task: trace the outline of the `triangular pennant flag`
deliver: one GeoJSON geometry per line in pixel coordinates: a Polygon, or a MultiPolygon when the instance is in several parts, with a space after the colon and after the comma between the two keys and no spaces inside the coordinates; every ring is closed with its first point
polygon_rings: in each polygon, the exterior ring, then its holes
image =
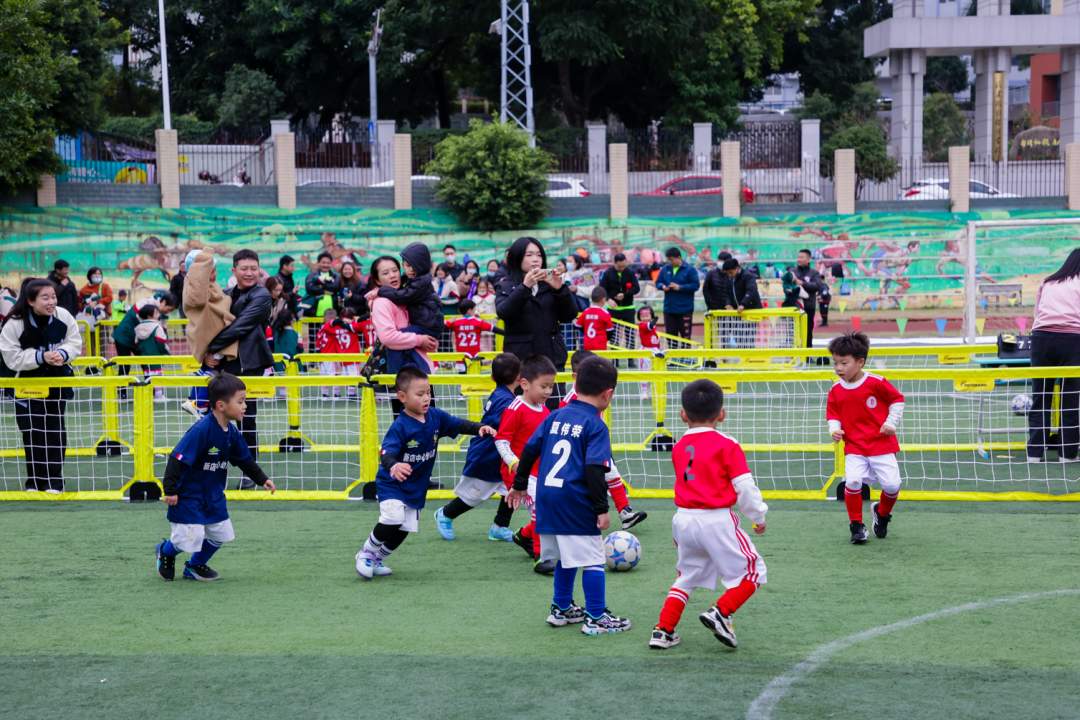
{"type": "Polygon", "coordinates": [[[976,318],[975,322],[979,336],[980,334],[982,336],[986,320],[985,318],[976,318]]]}
{"type": "Polygon", "coordinates": [[[1016,317],[1015,320],[1021,334],[1022,334],[1026,331],[1027,323],[1028,318],[1024,317],[1016,317]]]}
{"type": "Polygon", "coordinates": [[[905,318],[898,318],[896,321],[899,329],[900,335],[903,336],[905,331],[908,320],[905,318]]]}
{"type": "Polygon", "coordinates": [[[906,311],[907,306],[909,301],[905,300],[899,300],[899,305],[902,311],[906,311]]]}
{"type": "Polygon", "coordinates": [[[848,304],[846,301],[840,301],[839,304],[839,308],[841,313],[845,312],[848,304]]]}
{"type": "Polygon", "coordinates": [[[872,311],[876,311],[876,310],[878,306],[878,301],[871,301],[870,303],[870,307],[872,311]]]}
{"type": "Polygon", "coordinates": [[[861,320],[861,316],[853,316],[850,318],[853,326],[853,329],[857,331],[860,329],[861,320]]]}
{"type": "Polygon", "coordinates": [[[1010,297],[1009,299],[1008,297],[1008,301],[1010,305],[1015,305],[1017,298],[1010,297]]]}
{"type": "Polygon", "coordinates": [[[935,320],[939,333],[939,336],[943,336],[948,320],[943,318],[940,318],[935,320]]]}
{"type": "Polygon", "coordinates": [[[981,309],[985,312],[987,308],[987,300],[984,298],[979,298],[979,303],[981,307],[981,309]]]}

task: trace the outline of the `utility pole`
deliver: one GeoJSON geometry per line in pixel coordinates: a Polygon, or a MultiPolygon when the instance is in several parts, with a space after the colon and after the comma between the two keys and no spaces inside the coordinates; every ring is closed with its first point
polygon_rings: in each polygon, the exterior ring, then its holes
{"type": "Polygon", "coordinates": [[[164,0],[158,0],[159,18],[159,28],[160,58],[162,85],[164,126],[164,130],[171,130],[171,117],[170,98],[166,44],[165,15],[164,0]]]}
{"type": "Polygon", "coordinates": [[[501,36],[501,73],[500,118],[502,122],[512,121],[529,135],[531,145],[535,145],[535,132],[533,106],[533,92],[531,84],[531,48],[529,42],[529,5],[527,0],[501,0],[501,19],[492,25],[489,32],[499,32],[501,36]]]}
{"type": "Polygon", "coordinates": [[[378,113],[377,92],[377,55],[380,37],[383,29],[380,25],[381,13],[381,8],[377,13],[371,40],[368,45],[369,65],[369,116],[369,141],[372,147],[372,162],[373,176],[377,161],[379,142],[377,124],[378,113]]]}

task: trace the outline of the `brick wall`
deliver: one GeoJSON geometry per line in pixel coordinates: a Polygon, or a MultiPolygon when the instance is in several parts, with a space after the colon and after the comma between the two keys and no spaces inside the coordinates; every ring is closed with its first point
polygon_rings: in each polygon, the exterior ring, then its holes
{"type": "Polygon", "coordinates": [[[278,188],[274,186],[261,186],[201,185],[181,185],[179,189],[181,206],[219,207],[246,206],[278,207],[278,188]]]}

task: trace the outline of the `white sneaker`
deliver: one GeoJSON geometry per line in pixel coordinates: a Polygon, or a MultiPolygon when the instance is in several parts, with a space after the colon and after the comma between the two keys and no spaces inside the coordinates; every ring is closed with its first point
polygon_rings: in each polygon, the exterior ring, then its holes
{"type": "Polygon", "coordinates": [[[392,575],[392,571],[389,567],[385,565],[380,561],[375,561],[374,566],[374,576],[384,577],[392,575]]]}
{"type": "Polygon", "coordinates": [[[1062,457],[1058,458],[1060,463],[1076,463],[1080,462],[1080,457],[1069,458],[1062,457]]]}
{"type": "Polygon", "coordinates": [[[26,492],[38,492],[40,491],[36,488],[26,488],[26,492]]]}
{"type": "Polygon", "coordinates": [[[164,403],[168,401],[168,398],[163,394],[156,394],[155,392],[154,401],[156,403],[164,403]]]}
{"type": "Polygon", "coordinates": [[[1027,456],[1027,463],[1033,464],[1042,463],[1044,458],[1039,457],[1027,456]]]}
{"type": "Polygon", "coordinates": [[[201,419],[203,415],[202,411],[198,408],[192,400],[188,399],[183,402],[181,406],[182,410],[190,414],[197,419],[201,419]]]}
{"type": "Polygon", "coordinates": [[[371,580],[374,576],[376,562],[361,551],[356,554],[356,571],[363,579],[371,580]]]}
{"type": "Polygon", "coordinates": [[[49,488],[44,491],[49,494],[59,495],[63,491],[52,488],[49,488]]]}
{"type": "Polygon", "coordinates": [[[639,394],[639,400],[647,400],[651,399],[651,393],[647,390],[641,390],[639,394]]]}

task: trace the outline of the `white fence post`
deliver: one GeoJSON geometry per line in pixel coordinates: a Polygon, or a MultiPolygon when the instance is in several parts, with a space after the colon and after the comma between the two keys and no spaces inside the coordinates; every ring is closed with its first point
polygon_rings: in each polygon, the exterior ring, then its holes
{"type": "Polygon", "coordinates": [[[693,124],[693,171],[699,173],[712,171],[713,127],[711,122],[693,124]]]}
{"type": "Polygon", "coordinates": [[[155,133],[156,159],[156,175],[161,189],[161,208],[176,209],[180,207],[178,141],[178,130],[171,130],[157,129],[155,133]]]}
{"type": "Polygon", "coordinates": [[[948,151],[949,197],[951,204],[951,212],[958,213],[965,213],[969,211],[970,149],[967,145],[960,147],[950,147],[948,151]]]}
{"type": "Polygon", "coordinates": [[[741,214],[741,200],[742,196],[740,158],[740,142],[725,141],[721,143],[722,201],[723,216],[739,218],[741,214]]]}
{"type": "Polygon", "coordinates": [[[803,119],[801,123],[801,145],[802,149],[801,178],[801,202],[823,202],[821,175],[820,171],[821,165],[821,138],[820,127],[821,121],[817,119],[803,119]]]}
{"type": "Polygon", "coordinates": [[[615,219],[624,219],[628,217],[628,149],[626,143],[609,145],[610,183],[610,218],[615,219]]]}
{"type": "Polygon", "coordinates": [[[855,151],[851,149],[836,149],[834,156],[834,175],[836,202],[836,211],[838,215],[850,215],[855,213],[855,197],[857,180],[855,170],[855,151]]]}

